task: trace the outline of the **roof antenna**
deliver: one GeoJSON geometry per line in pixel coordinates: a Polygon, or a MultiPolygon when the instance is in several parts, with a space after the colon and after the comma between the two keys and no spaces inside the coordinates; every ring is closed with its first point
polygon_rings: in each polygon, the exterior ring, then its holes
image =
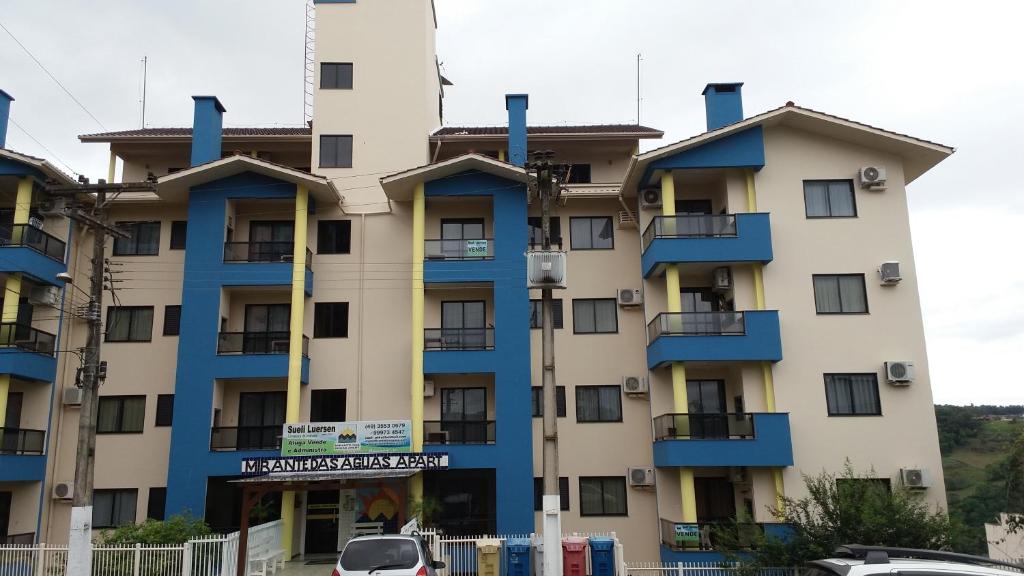
{"type": "Polygon", "coordinates": [[[142,85],[141,108],[141,128],[145,128],[146,95],[147,77],[148,57],[144,56],[142,60],[142,85]]]}
{"type": "Polygon", "coordinates": [[[641,62],[642,58],[640,52],[636,56],[637,59],[636,72],[637,87],[636,85],[637,96],[636,100],[637,106],[637,125],[641,125],[641,91],[640,84],[641,62]]]}

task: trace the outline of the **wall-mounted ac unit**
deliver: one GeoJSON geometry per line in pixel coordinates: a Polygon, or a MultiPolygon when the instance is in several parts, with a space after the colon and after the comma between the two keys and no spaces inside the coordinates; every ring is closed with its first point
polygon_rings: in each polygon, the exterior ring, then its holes
{"type": "Polygon", "coordinates": [[[655,482],[655,473],[653,468],[647,467],[635,467],[628,470],[629,484],[632,487],[641,488],[652,487],[655,482]]]}
{"type": "Polygon", "coordinates": [[[890,384],[904,386],[911,384],[914,380],[915,375],[913,362],[905,361],[888,361],[884,363],[884,368],[887,380],[890,384]]]}
{"type": "Polygon", "coordinates": [[[623,376],[622,381],[622,386],[623,392],[629,395],[636,395],[647,394],[649,391],[649,385],[647,379],[642,376],[623,376]]]}
{"type": "Polygon", "coordinates": [[[43,225],[43,219],[35,216],[31,216],[28,222],[29,226],[39,229],[42,229],[43,225]]]}
{"type": "Polygon", "coordinates": [[[620,306],[625,307],[640,306],[643,302],[643,294],[641,290],[637,289],[630,289],[619,289],[617,292],[617,301],[620,306]]]}
{"type": "Polygon", "coordinates": [[[430,380],[424,380],[424,397],[433,397],[435,394],[435,385],[434,381],[430,380]]]}
{"type": "Polygon", "coordinates": [[[663,204],[662,193],[661,188],[652,187],[643,189],[640,193],[640,206],[644,209],[650,209],[661,208],[663,204]]]}
{"type": "Polygon", "coordinates": [[[53,498],[60,500],[69,500],[73,498],[74,494],[74,484],[71,482],[61,482],[55,484],[53,487],[53,498]]]}
{"type": "Polygon", "coordinates": [[[62,404],[66,406],[78,406],[82,405],[83,391],[81,388],[74,387],[76,388],[67,388],[63,390],[62,404]]]}
{"type": "Polygon", "coordinates": [[[731,271],[728,267],[716,267],[713,272],[713,290],[718,291],[727,291],[733,287],[733,283],[731,271]]]}
{"type": "Polygon", "coordinates": [[[531,251],[527,253],[527,282],[529,288],[545,288],[562,289],[566,288],[566,252],[549,250],[550,251],[531,251]]]}
{"type": "Polygon", "coordinates": [[[56,286],[35,286],[30,291],[28,297],[29,303],[33,305],[38,305],[55,307],[59,306],[61,290],[56,286]]]}
{"type": "Polygon", "coordinates": [[[858,173],[860,182],[862,188],[874,191],[884,191],[886,188],[886,170],[884,166],[878,165],[873,166],[867,166],[860,168],[858,173]]]}
{"type": "Polygon", "coordinates": [[[914,468],[905,468],[900,470],[900,477],[901,483],[905,488],[914,489],[924,489],[930,487],[930,480],[925,470],[914,468]]]}
{"type": "Polygon", "coordinates": [[[744,483],[747,481],[747,476],[745,467],[729,467],[729,481],[735,484],[744,483]]]}
{"type": "Polygon", "coordinates": [[[69,211],[69,207],[66,198],[60,197],[52,197],[41,203],[39,209],[39,215],[46,217],[66,217],[69,211]]]}
{"type": "Polygon", "coordinates": [[[897,284],[902,280],[901,275],[899,262],[895,261],[888,261],[881,264],[878,269],[879,276],[883,285],[893,285],[897,284]]]}

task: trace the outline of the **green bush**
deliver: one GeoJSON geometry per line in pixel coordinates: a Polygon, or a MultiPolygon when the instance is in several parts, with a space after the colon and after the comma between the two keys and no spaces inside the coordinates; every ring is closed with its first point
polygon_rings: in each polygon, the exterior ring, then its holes
{"type": "Polygon", "coordinates": [[[104,533],[102,537],[102,543],[108,545],[116,544],[125,545],[140,543],[146,545],[169,545],[182,544],[190,539],[205,536],[212,534],[212,530],[203,520],[194,518],[188,515],[175,515],[163,521],[149,519],[140,524],[133,524],[123,525],[104,533]]]}

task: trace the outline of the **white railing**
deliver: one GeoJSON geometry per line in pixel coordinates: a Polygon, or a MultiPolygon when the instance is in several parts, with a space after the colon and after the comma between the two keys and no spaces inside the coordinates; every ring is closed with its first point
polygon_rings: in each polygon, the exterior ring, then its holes
{"type": "MultiPolygon", "coordinates": [[[[631,562],[625,564],[625,576],[737,576],[742,573],[739,565],[728,565],[717,562],[684,562],[672,563],[650,562],[631,562]]],[[[762,568],[753,573],[757,576],[797,576],[798,572],[797,568],[762,568]]]]}

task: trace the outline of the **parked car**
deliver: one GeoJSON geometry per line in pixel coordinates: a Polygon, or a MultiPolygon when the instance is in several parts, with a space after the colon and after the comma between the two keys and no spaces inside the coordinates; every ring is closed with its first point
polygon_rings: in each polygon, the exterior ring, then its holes
{"type": "Polygon", "coordinates": [[[442,561],[433,561],[428,547],[423,539],[417,534],[400,535],[374,535],[360,536],[349,540],[342,552],[331,576],[436,576],[436,570],[446,567],[442,561]]]}
{"type": "Polygon", "coordinates": [[[837,549],[833,558],[808,562],[803,576],[898,576],[902,574],[909,576],[960,576],[1020,576],[1024,570],[1024,566],[994,560],[984,557],[940,551],[854,545],[846,545],[837,549]]]}

